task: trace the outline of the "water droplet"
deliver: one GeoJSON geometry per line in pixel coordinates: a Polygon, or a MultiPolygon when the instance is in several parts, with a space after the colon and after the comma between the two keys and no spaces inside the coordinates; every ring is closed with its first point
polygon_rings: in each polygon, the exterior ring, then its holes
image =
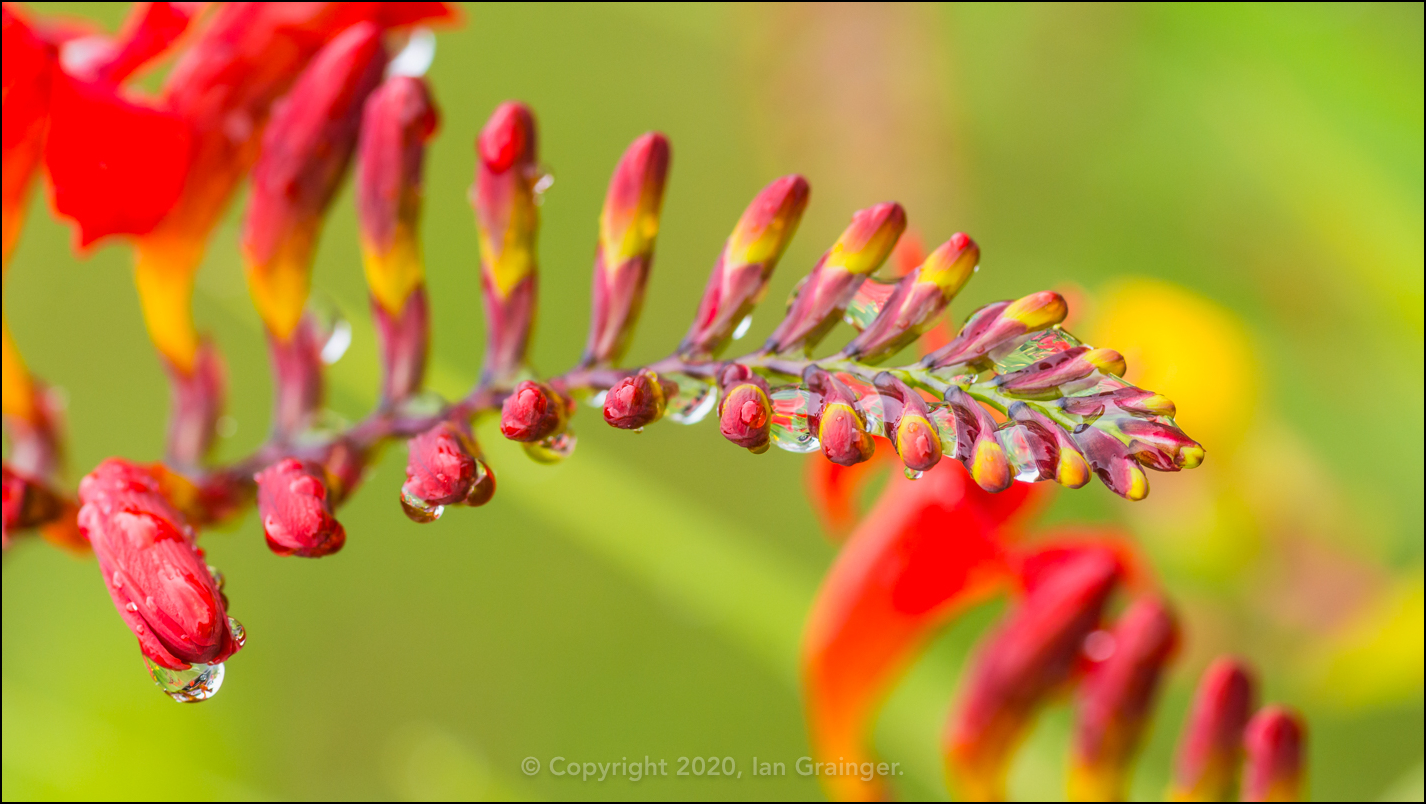
{"type": "Polygon", "coordinates": [[[1057,327],[1033,333],[1012,340],[992,352],[990,356],[994,364],[996,372],[1002,374],[1024,368],[1051,355],[1082,345],[1080,340],[1057,327]]]}
{"type": "Polygon", "coordinates": [[[207,565],[207,570],[215,585],[221,592],[225,587],[225,576],[212,565],[207,565]]]}
{"type": "Polygon", "coordinates": [[[843,315],[844,322],[860,331],[870,325],[880,313],[889,299],[897,284],[897,280],[887,281],[873,277],[868,279],[861,284],[843,315]]]}
{"type": "Polygon", "coordinates": [[[387,77],[396,76],[420,77],[425,75],[434,59],[436,48],[436,38],[429,28],[418,26],[412,29],[405,45],[388,64],[386,71],[387,77]]]}
{"type": "Polygon", "coordinates": [[[644,431],[644,427],[633,428],[632,432],[635,434],[642,434],[644,431]]]}
{"type": "Polygon", "coordinates": [[[547,464],[554,464],[560,462],[572,454],[578,440],[571,430],[566,430],[539,442],[524,444],[524,448],[528,456],[537,462],[547,464]]]}
{"type": "Polygon", "coordinates": [[[871,384],[849,374],[838,373],[835,376],[849,387],[857,397],[857,405],[863,414],[866,420],[867,431],[874,435],[885,435],[885,399],[871,384]]]}
{"type": "Polygon", "coordinates": [[[773,444],[781,449],[796,453],[810,453],[820,449],[820,442],[810,432],[808,419],[812,396],[806,390],[796,386],[787,386],[773,391],[771,398],[773,410],[770,433],[773,444]]]}
{"type": "Polygon", "coordinates": [[[402,400],[399,409],[401,415],[405,417],[420,418],[432,417],[445,408],[446,400],[438,394],[429,390],[424,390],[402,400]]]}
{"type": "Polygon", "coordinates": [[[123,586],[123,582],[121,574],[116,570],[112,575],[112,584],[115,589],[121,589],[123,586]]]}
{"type": "Polygon", "coordinates": [[[139,608],[137,604],[131,601],[125,604],[125,610],[131,613],[137,613],[139,608]]]}
{"type": "Polygon", "coordinates": [[[743,318],[737,326],[732,334],[732,339],[735,341],[740,340],[746,335],[752,324],[752,315],[750,314],[743,318]]]}
{"type": "Polygon", "coordinates": [[[238,431],[238,422],[236,418],[226,414],[219,417],[216,423],[216,430],[218,435],[223,438],[232,438],[238,431]]]}
{"type": "Polygon", "coordinates": [[[705,380],[676,373],[664,375],[675,382],[679,387],[678,393],[669,400],[667,411],[668,418],[678,423],[688,425],[696,424],[706,418],[715,406],[717,401],[717,394],[714,385],[705,380]]]}
{"type": "Polygon", "coordinates": [[[1097,662],[1105,661],[1113,655],[1117,646],[1115,638],[1112,634],[1104,630],[1095,630],[1086,636],[1082,648],[1084,655],[1092,661],[1097,662]]]}
{"type": "Polygon", "coordinates": [[[323,345],[321,352],[322,363],[329,365],[334,364],[345,354],[351,343],[352,333],[350,324],[344,319],[339,319],[334,324],[332,331],[323,345]]]}
{"type": "Polygon", "coordinates": [[[547,166],[541,165],[539,168],[539,174],[534,184],[532,189],[534,196],[534,203],[538,206],[543,204],[545,194],[552,186],[555,180],[554,174],[547,166]]]}
{"type": "Polygon", "coordinates": [[[245,629],[241,622],[230,616],[228,618],[229,627],[235,642],[241,647],[245,645],[246,639],[246,634],[245,629]]]}
{"type": "Polygon", "coordinates": [[[407,492],[403,489],[400,499],[403,510],[408,518],[417,523],[429,523],[438,519],[444,514],[445,506],[441,505],[433,505],[407,492]]]}
{"type": "Polygon", "coordinates": [[[951,456],[956,454],[957,434],[955,415],[947,405],[929,405],[929,419],[936,427],[942,443],[942,450],[944,455],[951,456]]]}
{"type": "Polygon", "coordinates": [[[608,392],[607,390],[601,390],[591,396],[587,399],[587,404],[594,409],[602,410],[606,401],[608,392]]]}
{"type": "Polygon", "coordinates": [[[924,476],[924,471],[920,470],[916,470],[909,467],[905,467],[903,472],[905,477],[910,480],[918,480],[924,476]]]}
{"type": "Polygon", "coordinates": [[[151,676],[157,685],[174,700],[183,703],[201,702],[215,696],[221,687],[225,673],[223,663],[207,664],[192,664],[188,670],[171,670],[155,663],[145,657],[144,661],[151,676]]]}

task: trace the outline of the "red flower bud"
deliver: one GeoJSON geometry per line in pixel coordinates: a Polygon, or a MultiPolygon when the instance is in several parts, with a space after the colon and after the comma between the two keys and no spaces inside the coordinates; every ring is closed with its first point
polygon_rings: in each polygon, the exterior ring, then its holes
{"type": "Polygon", "coordinates": [[[731,364],[722,371],[719,380],[722,396],[719,406],[720,430],[723,436],[733,443],[756,454],[766,452],[771,443],[772,408],[769,389],[765,380],[741,364],[731,364]]]}
{"type": "Polygon", "coordinates": [[[306,303],[310,282],[311,259],[321,221],[342,179],[355,146],[364,103],[380,82],[387,58],[377,25],[361,22],[338,35],[317,54],[275,112],[263,137],[261,155],[253,173],[251,195],[241,241],[253,299],[268,329],[278,338],[286,340],[297,326],[306,303]]]}
{"type": "Polygon", "coordinates": [[[850,466],[869,460],[874,453],[875,447],[872,436],[867,432],[867,421],[854,393],[843,383],[827,372],[814,365],[807,368],[803,378],[809,390],[822,400],[816,413],[809,418],[809,424],[817,434],[824,455],[835,464],[850,466]]]}
{"type": "Polygon", "coordinates": [[[1304,797],[1305,725],[1298,714],[1285,707],[1270,705],[1258,711],[1248,723],[1244,737],[1244,746],[1246,754],[1241,797],[1242,801],[1301,801],[1304,797]]]}
{"type": "Polygon", "coordinates": [[[561,395],[548,385],[534,381],[526,380],[517,385],[503,403],[500,427],[503,436],[513,441],[529,443],[541,441],[563,430],[566,424],[569,412],[568,404],[561,395]]]}
{"type": "Polygon", "coordinates": [[[226,615],[224,598],[194,542],[193,531],[161,492],[158,483],[149,472],[126,461],[108,458],[81,481],[79,527],[92,546],[108,590],[122,618],[138,638],[144,657],[169,670],[187,670],[191,664],[213,664],[221,662],[241,647],[240,636],[235,636],[235,622],[226,615]]]}
{"type": "Polygon", "coordinates": [[[1079,488],[1088,483],[1091,477],[1089,466],[1066,431],[1023,402],[1016,402],[1008,410],[1009,417],[1024,428],[1042,479],[1052,477],[1059,483],[1069,488],[1079,488]]]}
{"type": "Polygon", "coordinates": [[[670,156],[668,139],[660,133],[650,132],[635,140],[624,153],[610,182],[600,223],[600,234],[593,277],[592,315],[584,362],[589,365],[612,363],[621,358],[640,313],[653,255],[670,156]]]}
{"type": "Polygon", "coordinates": [[[898,203],[884,203],[858,211],[833,247],[826,252],[804,281],[783,321],[764,345],[764,350],[774,354],[800,349],[811,350],[837,322],[868,274],[876,270],[888,256],[906,226],[905,212],[898,203]]]}
{"type": "Polygon", "coordinates": [[[1215,660],[1203,674],[1178,746],[1170,797],[1175,800],[1225,801],[1233,794],[1241,756],[1244,729],[1254,706],[1255,683],[1246,666],[1237,660],[1225,657],[1215,660]]]}
{"type": "Polygon", "coordinates": [[[1081,646],[1099,622],[1102,609],[1120,575],[1117,561],[1104,550],[1091,550],[1053,569],[1053,574],[1039,580],[1023,603],[983,645],[967,673],[958,708],[954,711],[945,735],[946,770],[960,797],[971,800],[1003,800],[1005,775],[1013,751],[1042,701],[1069,679],[1079,663],[1081,646]]]}
{"type": "Polygon", "coordinates": [[[668,399],[677,394],[677,384],[659,379],[657,373],[643,368],[638,374],[625,378],[610,388],[606,395],[604,407],[604,419],[612,426],[620,429],[637,430],[660,419],[664,415],[668,399]]]}
{"type": "Polygon", "coordinates": [[[1175,425],[1160,421],[1132,418],[1125,418],[1117,421],[1118,430],[1130,439],[1128,450],[1141,464],[1162,471],[1175,471],[1195,468],[1202,463],[1205,452],[1200,444],[1187,436],[1175,425]]]}
{"type": "Polygon", "coordinates": [[[1100,633],[1108,656],[1090,656],[1098,662],[1081,687],[1078,698],[1078,711],[1069,782],[1071,799],[1080,801],[1123,800],[1131,762],[1137,750],[1156,696],[1163,670],[1178,644],[1178,629],[1173,614],[1161,601],[1143,598],[1130,606],[1110,634],[1100,633]]]}
{"type": "Polygon", "coordinates": [[[937,464],[942,456],[942,446],[938,429],[930,420],[929,406],[919,393],[909,387],[889,373],[884,372],[875,377],[875,386],[891,404],[887,406],[885,419],[892,442],[906,467],[912,471],[925,472],[937,464]]]}
{"type": "Polygon", "coordinates": [[[356,198],[368,285],[374,299],[390,313],[399,313],[409,293],[422,282],[423,274],[417,230],[421,207],[423,167],[426,144],[438,128],[439,116],[424,79],[407,76],[395,76],[388,79],[368,97],[363,111],[356,168],[356,198]]]}
{"type": "Polygon", "coordinates": [[[497,108],[477,138],[477,151],[485,167],[496,174],[510,169],[518,162],[532,164],[536,150],[535,131],[533,116],[528,107],[521,103],[507,102],[497,108]]]}
{"type": "Polygon", "coordinates": [[[852,357],[862,362],[875,363],[890,356],[917,339],[935,324],[936,320],[972,274],[979,260],[979,247],[964,233],[957,233],[896,284],[875,318],[842,352],[843,356],[852,357]]]}
{"type": "Polygon", "coordinates": [[[679,348],[679,354],[686,358],[695,359],[716,355],[724,348],[734,330],[762,298],[777,262],[794,234],[806,207],[810,190],[806,180],[796,174],[776,179],[762,190],[743,213],[714,266],[693,323],[679,348]]]}
{"type": "Polygon", "coordinates": [[[1060,294],[1049,291],[1041,291],[1012,302],[998,302],[984,307],[974,313],[952,342],[922,359],[922,365],[928,368],[938,368],[974,362],[983,358],[997,347],[1025,333],[1049,328],[1063,321],[1068,312],[1068,305],[1060,294]]]}
{"type": "Polygon", "coordinates": [[[424,284],[424,268],[418,230],[422,192],[422,170],[426,144],[438,126],[438,115],[424,80],[407,76],[395,76],[386,80],[367,100],[363,113],[356,169],[356,191],[365,273],[377,329],[383,373],[382,398],[385,403],[403,399],[419,389],[424,373],[429,341],[429,316],[424,284]]]}
{"type": "Polygon", "coordinates": [[[476,213],[477,234],[480,243],[482,292],[486,315],[487,343],[482,382],[505,382],[524,364],[536,299],[536,238],[539,215],[535,201],[537,142],[534,116],[526,105],[508,101],[497,108],[480,134],[476,145],[479,159],[470,198],[476,213]]]}
{"type": "Polygon", "coordinates": [[[463,501],[469,494],[479,476],[479,467],[475,454],[475,448],[468,433],[458,423],[445,421],[408,441],[408,460],[406,472],[406,481],[402,487],[402,494],[416,499],[429,506],[451,505],[463,501]]]}
{"type": "Polygon", "coordinates": [[[258,487],[257,504],[269,548],[278,555],[294,555],[304,557],[321,557],[335,553],[344,546],[346,535],[343,527],[333,516],[327,486],[318,467],[290,458],[275,463],[255,476],[258,487]]]}
{"type": "Polygon", "coordinates": [[[956,424],[956,448],[954,457],[968,469],[978,485],[988,491],[997,492],[1008,488],[1013,479],[1008,459],[996,436],[997,425],[989,413],[961,388],[953,386],[946,392],[945,399],[954,415],[956,424]]]}
{"type": "Polygon", "coordinates": [[[1113,435],[1095,426],[1088,426],[1071,436],[1092,470],[1110,490],[1130,500],[1140,500],[1148,496],[1149,488],[1147,475],[1123,443],[1113,435]]]}

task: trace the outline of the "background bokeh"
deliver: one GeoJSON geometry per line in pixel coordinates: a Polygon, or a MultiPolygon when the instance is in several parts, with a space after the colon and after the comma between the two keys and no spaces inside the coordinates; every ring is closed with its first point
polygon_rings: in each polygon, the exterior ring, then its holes
{"type": "MultiPolygon", "coordinates": [[[[1076,333],[1127,352],[1132,378],[1173,398],[1209,457],[1198,471],[1152,477],[1152,497],[1132,505],[1095,486],[1057,496],[1048,520],[1120,522],[1133,531],[1187,620],[1188,636],[1135,781],[1136,796],[1158,797],[1192,682],[1212,654],[1237,651],[1258,665],[1267,696],[1302,708],[1311,726],[1310,789],[1320,799],[1422,798],[1423,427],[1423,8],[1364,4],[1314,6],[475,6],[460,29],[442,34],[430,78],[444,118],[428,159],[425,240],[435,328],[433,386],[454,395],[473,381],[482,344],[474,227],[466,200],[476,131],[499,100],[523,98],[539,113],[542,156],[557,179],[542,209],[542,312],[533,356],[547,372],[569,366],[583,346],[594,230],[609,171],[626,143],[651,127],[669,134],[675,151],[652,288],[631,360],[661,357],[682,334],[717,250],[746,201],[775,174],[805,172],[814,200],[768,296],[773,308],[859,206],[895,198],[928,242],[965,229],[983,245],[982,270],[952,312],[1051,286],[1072,296],[1076,333]]],[[[582,411],[577,454],[560,467],[536,467],[485,431],[501,489],[492,505],[417,527],[396,505],[405,450],[389,450],[342,516],[350,537],[342,554],[317,562],[273,557],[253,515],[203,541],[251,638],[214,701],[178,707],[156,691],[93,566],[31,539],[6,554],[3,572],[3,798],[808,798],[821,794],[810,778],[575,781],[519,772],[524,756],[601,761],[707,755],[792,761],[808,752],[795,678],[801,619],[832,554],[803,496],[803,458],[777,451],[757,458],[723,443],[711,426],[656,425],[640,436],[611,430],[582,411]]],[[[34,371],[67,391],[74,479],[107,455],[160,457],[167,387],[144,334],[123,245],[76,259],[39,191],[3,296],[11,328],[34,371]]],[[[236,457],[263,438],[269,388],[265,352],[236,258],[237,204],[218,233],[198,280],[197,315],[228,357],[236,431],[220,448],[236,457]]],[[[992,605],[953,625],[893,696],[877,731],[880,752],[906,766],[904,796],[944,798],[936,752],[939,728],[969,644],[996,612],[992,605]]],[[[354,419],[374,401],[377,375],[348,187],[321,239],[315,283],[353,320],[355,343],[332,371],[331,406],[354,419]]],[[[1013,770],[1013,794],[1027,798],[1062,796],[1068,707],[1047,711],[1013,770]]],[[[31,3],[33,12],[78,14],[116,27],[123,6],[31,3]]],[[[776,322],[764,313],[749,336],[760,340],[776,322]]]]}

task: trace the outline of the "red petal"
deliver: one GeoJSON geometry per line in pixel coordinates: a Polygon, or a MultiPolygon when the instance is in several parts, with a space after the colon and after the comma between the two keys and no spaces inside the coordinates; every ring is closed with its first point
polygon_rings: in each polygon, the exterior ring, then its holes
{"type": "MultiPolygon", "coordinates": [[[[1008,579],[1006,558],[1007,520],[1026,505],[1032,487],[1022,483],[996,496],[980,490],[957,464],[944,461],[916,482],[894,476],[886,492],[840,553],[815,600],[804,641],[803,670],[810,728],[816,757],[860,762],[872,758],[866,735],[882,695],[921,647],[928,636],[958,610],[990,593],[1008,579]]],[[[835,798],[879,797],[885,790],[850,777],[827,778],[835,798]]]]}
{"type": "Polygon", "coordinates": [[[53,205],[58,213],[78,224],[80,246],[86,246],[109,234],[146,234],[169,212],[182,188],[187,171],[191,140],[189,128],[176,114],[124,100],[113,89],[60,76],[56,82],[45,158],[53,186],[53,205]]]}

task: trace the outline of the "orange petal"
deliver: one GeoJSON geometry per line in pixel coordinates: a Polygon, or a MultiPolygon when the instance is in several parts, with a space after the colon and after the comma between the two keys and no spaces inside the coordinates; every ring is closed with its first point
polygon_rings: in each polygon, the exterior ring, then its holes
{"type": "MultiPolygon", "coordinates": [[[[1023,508],[1033,492],[1025,483],[998,495],[990,495],[971,482],[964,469],[947,460],[914,482],[895,475],[883,496],[845,546],[822,585],[811,612],[803,649],[803,676],[814,757],[820,760],[871,761],[872,750],[866,739],[878,705],[885,692],[935,629],[965,606],[989,594],[1009,578],[1006,556],[1007,520],[1023,508]]],[[[886,792],[878,781],[864,782],[854,777],[822,777],[829,795],[836,799],[882,798],[886,792]]]]}

